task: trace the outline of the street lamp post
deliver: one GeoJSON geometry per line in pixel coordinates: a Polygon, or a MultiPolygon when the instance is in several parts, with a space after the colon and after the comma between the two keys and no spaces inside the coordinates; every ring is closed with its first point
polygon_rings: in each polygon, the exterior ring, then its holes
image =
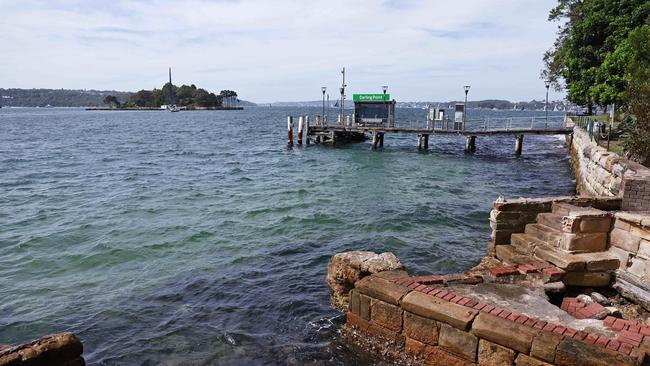
{"type": "Polygon", "coordinates": [[[344,123],[344,117],[343,113],[344,113],[345,92],[345,86],[346,88],[345,79],[345,67],[343,67],[341,72],[342,74],[342,85],[340,89],[341,98],[340,111],[340,123],[344,123]]]}
{"type": "Polygon", "coordinates": [[[322,94],[322,102],[323,100],[322,107],[322,115],[323,121],[325,118],[325,96],[326,90],[327,88],[323,86],[322,88],[321,86],[322,94]]]}
{"type": "Polygon", "coordinates": [[[465,96],[465,100],[463,118],[463,131],[465,128],[467,111],[467,98],[470,87],[469,85],[465,85],[464,88],[465,96]]]}
{"type": "Polygon", "coordinates": [[[550,81],[548,80],[545,81],[546,92],[545,111],[545,125],[547,129],[548,127],[548,96],[550,84],[550,81]]]}

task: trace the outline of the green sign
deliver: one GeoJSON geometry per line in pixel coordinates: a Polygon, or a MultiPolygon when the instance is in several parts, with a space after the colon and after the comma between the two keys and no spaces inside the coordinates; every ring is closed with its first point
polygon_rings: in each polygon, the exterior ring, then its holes
{"type": "Polygon", "coordinates": [[[357,102],[361,102],[365,101],[370,102],[374,102],[389,101],[390,99],[390,94],[353,94],[353,101],[357,102]]]}

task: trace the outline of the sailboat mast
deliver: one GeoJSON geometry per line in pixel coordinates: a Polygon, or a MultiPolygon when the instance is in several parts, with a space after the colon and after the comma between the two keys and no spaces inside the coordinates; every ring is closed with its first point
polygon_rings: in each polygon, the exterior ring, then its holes
{"type": "Polygon", "coordinates": [[[173,104],[174,104],[173,91],[173,87],[171,73],[171,66],[169,69],[169,76],[170,94],[170,105],[173,104]]]}

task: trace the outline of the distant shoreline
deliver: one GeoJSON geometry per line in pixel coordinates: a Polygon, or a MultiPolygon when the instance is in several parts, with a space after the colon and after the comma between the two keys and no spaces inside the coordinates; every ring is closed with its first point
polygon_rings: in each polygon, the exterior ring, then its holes
{"type": "MultiPolygon", "coordinates": [[[[96,107],[86,107],[85,110],[88,111],[167,111],[167,109],[159,108],[148,107],[130,108],[118,108],[96,107]]],[[[243,107],[212,107],[208,108],[201,108],[183,109],[183,111],[194,111],[217,110],[243,110],[243,107]]]]}

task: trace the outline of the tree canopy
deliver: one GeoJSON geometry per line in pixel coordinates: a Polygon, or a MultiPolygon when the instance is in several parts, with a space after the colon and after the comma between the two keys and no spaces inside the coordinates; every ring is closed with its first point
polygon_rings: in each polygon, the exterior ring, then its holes
{"type": "MultiPolygon", "coordinates": [[[[566,88],[568,98],[571,102],[588,107],[590,112],[593,105],[605,106],[612,103],[627,104],[627,93],[632,77],[629,70],[634,52],[630,46],[632,32],[646,25],[650,17],[650,3],[646,0],[559,0],[557,5],[549,14],[549,21],[565,22],[559,26],[558,36],[552,48],[544,54],[545,68],[542,72],[542,77],[550,81],[556,89],[566,88]]],[[[650,45],[643,44],[640,46],[647,49],[650,45]]]]}
{"type": "Polygon", "coordinates": [[[233,91],[223,91],[218,95],[201,88],[197,88],[194,84],[190,85],[183,85],[179,87],[166,82],[161,89],[145,90],[141,90],[131,95],[127,103],[128,106],[147,107],[159,107],[166,104],[174,104],[191,108],[199,107],[202,108],[212,108],[224,106],[224,101],[228,100],[232,106],[232,96],[236,97],[237,93],[233,91]],[[170,98],[170,88],[173,88],[173,102],[170,98]]]}

